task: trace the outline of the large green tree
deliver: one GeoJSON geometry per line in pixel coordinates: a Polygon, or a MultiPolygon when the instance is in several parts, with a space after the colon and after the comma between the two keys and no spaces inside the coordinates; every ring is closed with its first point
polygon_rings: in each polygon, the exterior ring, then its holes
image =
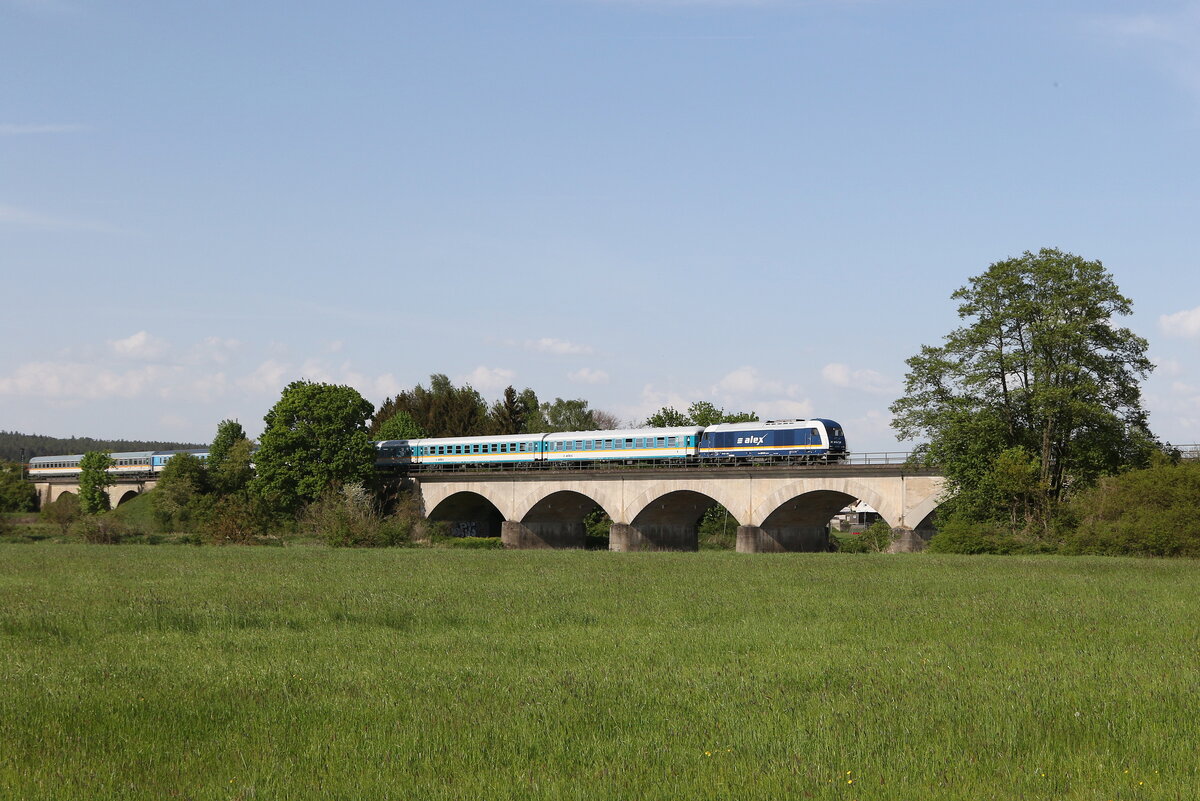
{"type": "Polygon", "coordinates": [[[470,436],[488,433],[490,427],[487,403],[478,392],[467,384],[457,388],[445,374],[435,374],[430,377],[430,387],[419,385],[384,401],[372,422],[370,432],[376,439],[383,425],[396,413],[402,411],[408,414],[418,427],[430,437],[470,436]]]}
{"type": "Polygon", "coordinates": [[[1103,264],[1052,248],[995,263],[953,294],[963,325],[949,333],[941,346],[925,346],[909,361],[905,395],[892,405],[893,425],[902,439],[923,439],[919,456],[943,468],[952,494],[948,510],[967,519],[1009,522],[1019,528],[1046,527],[1067,491],[1093,485],[1097,477],[1145,463],[1154,446],[1141,402],[1139,381],[1151,371],[1146,341],[1116,321],[1131,312],[1131,301],[1122,294],[1103,264]]]}
{"type": "Polygon", "coordinates": [[[253,485],[259,495],[280,512],[293,512],[302,505],[317,500],[330,486],[366,482],[373,475],[375,451],[368,434],[367,421],[374,411],[373,406],[351,387],[296,380],[285,388],[280,399],[264,417],[265,426],[255,458],[256,474],[253,485]]]}
{"type": "Polygon", "coordinates": [[[95,514],[110,509],[110,500],[106,490],[115,483],[115,479],[107,470],[115,464],[109,453],[100,451],[93,451],[85,454],[80,461],[79,493],[80,510],[85,514],[95,514]]]}

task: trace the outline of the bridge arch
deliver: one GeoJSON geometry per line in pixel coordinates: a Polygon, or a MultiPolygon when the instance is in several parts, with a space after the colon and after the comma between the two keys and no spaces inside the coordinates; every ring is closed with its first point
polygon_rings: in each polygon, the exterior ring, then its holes
{"type": "MultiPolygon", "coordinates": [[[[686,490],[707,497],[709,507],[714,503],[720,503],[740,525],[747,522],[748,510],[743,493],[738,493],[723,482],[710,480],[692,483],[686,490]]],[[[681,491],[679,481],[659,481],[648,486],[628,503],[622,511],[621,522],[631,523],[653,504],[665,496],[681,491]]]]}
{"type": "Polygon", "coordinates": [[[676,488],[664,494],[656,494],[647,501],[639,499],[635,502],[640,508],[627,525],[613,525],[614,533],[610,534],[610,548],[614,550],[655,550],[694,551],[698,549],[698,528],[705,511],[718,502],[706,493],[696,489],[676,488]]]}
{"type": "Polygon", "coordinates": [[[614,521],[620,519],[621,509],[619,495],[610,485],[591,482],[565,482],[555,485],[552,489],[540,486],[526,492],[513,504],[508,517],[509,520],[521,521],[534,509],[540,505],[548,498],[560,492],[569,492],[586,497],[599,507],[614,521]]]}
{"type": "Polygon", "coordinates": [[[861,500],[876,510],[885,519],[894,526],[903,516],[902,511],[898,509],[881,494],[868,484],[852,479],[834,479],[821,480],[803,479],[786,483],[776,489],[755,505],[750,525],[762,525],[777,511],[796,498],[813,493],[823,493],[820,501],[812,500],[823,508],[833,501],[834,494],[842,500],[842,504],[832,510],[821,524],[825,525],[844,506],[856,500],[861,500]]]}
{"type": "Polygon", "coordinates": [[[429,520],[449,524],[452,533],[459,536],[501,537],[501,526],[504,520],[504,516],[493,500],[483,494],[473,490],[464,490],[452,493],[438,502],[432,509],[427,510],[426,515],[429,520]]]}

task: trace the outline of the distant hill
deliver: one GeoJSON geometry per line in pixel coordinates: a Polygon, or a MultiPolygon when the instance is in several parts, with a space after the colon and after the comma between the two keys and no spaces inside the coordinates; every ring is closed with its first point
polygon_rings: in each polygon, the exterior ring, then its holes
{"type": "Polygon", "coordinates": [[[85,437],[60,438],[14,432],[0,431],[0,461],[18,461],[21,457],[21,449],[24,448],[24,457],[26,461],[35,456],[83,454],[92,451],[102,450],[117,452],[156,450],[176,450],[206,447],[202,444],[170,442],[115,440],[102,440],[85,437]]]}

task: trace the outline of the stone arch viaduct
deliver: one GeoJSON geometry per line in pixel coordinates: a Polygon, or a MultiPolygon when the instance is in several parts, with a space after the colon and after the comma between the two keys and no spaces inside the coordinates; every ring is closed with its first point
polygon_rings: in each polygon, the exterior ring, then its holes
{"type": "MultiPolygon", "coordinates": [[[[131,480],[119,477],[116,484],[111,485],[106,489],[106,493],[109,497],[110,507],[115,508],[119,505],[154,487],[158,482],[154,478],[131,480]]],[[[79,487],[76,481],[63,481],[43,481],[35,482],[34,486],[39,499],[39,505],[44,506],[55,501],[64,494],[70,493],[78,495],[79,487]]]]}
{"type": "Polygon", "coordinates": [[[613,522],[610,532],[610,550],[694,550],[697,546],[697,527],[703,512],[715,502],[725,507],[737,524],[737,550],[743,552],[814,551],[828,548],[828,522],[846,505],[860,499],[879,512],[897,534],[896,550],[919,550],[932,533],[931,520],[944,487],[944,479],[934,471],[906,466],[835,465],[810,467],[779,467],[542,471],[476,474],[464,473],[423,473],[412,476],[429,519],[467,524],[482,536],[500,536],[508,548],[583,547],[586,541],[584,517],[599,506],[613,522]]]}
{"type": "MultiPolygon", "coordinates": [[[[598,507],[611,518],[610,551],[696,550],[699,518],[715,502],[724,506],[737,526],[738,552],[816,551],[828,548],[828,523],[839,510],[859,499],[875,509],[894,528],[896,550],[919,550],[932,533],[931,519],[944,489],[944,479],[934,470],[901,465],[830,465],[793,467],[645,468],[609,470],[562,470],[418,473],[409,478],[420,494],[424,513],[432,520],[464,524],[482,536],[499,536],[509,548],[582,548],[586,543],[584,517],[598,507]]],[[[123,480],[107,489],[112,507],[154,487],[154,478],[123,480]]],[[[78,492],[77,482],[37,482],[41,503],[50,503],[66,492],[78,492]]]]}

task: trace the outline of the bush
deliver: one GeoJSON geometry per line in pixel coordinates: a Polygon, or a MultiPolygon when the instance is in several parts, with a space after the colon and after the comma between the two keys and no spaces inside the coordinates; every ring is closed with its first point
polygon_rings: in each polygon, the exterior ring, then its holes
{"type": "Polygon", "coordinates": [[[58,526],[63,535],[67,534],[71,526],[82,514],[78,497],[71,493],[65,493],[57,499],[43,508],[40,514],[42,521],[51,525],[58,526]]]}
{"type": "Polygon", "coordinates": [[[866,542],[862,534],[856,533],[838,533],[834,532],[831,537],[831,542],[837,552],[848,553],[865,553],[869,550],[866,542]]]}
{"type": "Polygon", "coordinates": [[[333,547],[380,547],[410,544],[417,521],[411,502],[399,501],[397,514],[387,517],[381,516],[374,495],[361,484],[352,484],[343,488],[329,490],[316,502],[309,505],[304,514],[304,525],[315,535],[333,547]]]}
{"type": "Polygon", "coordinates": [[[73,527],[74,532],[87,542],[91,544],[118,544],[124,539],[137,533],[121,520],[110,513],[100,513],[102,514],[87,515],[80,517],[75,523],[73,527]]]}
{"type": "Polygon", "coordinates": [[[1007,554],[1023,552],[1025,548],[1015,535],[1005,526],[994,523],[984,523],[962,520],[950,520],[941,524],[937,532],[929,542],[927,550],[934,553],[980,554],[1007,554]]]}
{"type": "Polygon", "coordinates": [[[214,544],[247,544],[254,543],[271,529],[271,515],[263,503],[253,496],[247,495],[234,495],[220,499],[204,517],[201,527],[205,539],[214,544]]]}
{"type": "Polygon", "coordinates": [[[1097,487],[1076,497],[1071,509],[1079,519],[1079,525],[1065,536],[1065,550],[1072,553],[1117,555],[1168,556],[1200,557],[1200,512],[1195,499],[1200,498],[1200,463],[1186,461],[1178,464],[1166,463],[1102,480],[1097,487]]]}

